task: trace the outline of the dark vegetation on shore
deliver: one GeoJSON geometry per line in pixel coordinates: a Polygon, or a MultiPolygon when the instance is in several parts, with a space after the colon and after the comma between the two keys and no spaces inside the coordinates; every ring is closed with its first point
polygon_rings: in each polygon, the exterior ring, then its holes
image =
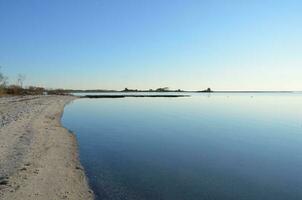
{"type": "Polygon", "coordinates": [[[150,89],[146,90],[132,89],[125,88],[124,90],[104,90],[100,89],[90,90],[62,90],[66,93],[106,93],[123,92],[127,92],[131,93],[132,92],[142,92],[149,93],[155,92],[153,93],[163,92],[167,93],[168,92],[214,92],[209,88],[205,89],[207,90],[195,91],[187,91],[179,89],[175,90],[172,90],[167,87],[162,87],[164,88],[150,89]]]}
{"type": "MultiPolygon", "coordinates": [[[[13,95],[41,95],[45,94],[54,95],[68,95],[68,93],[66,90],[60,89],[46,89],[42,87],[32,86],[24,87],[23,84],[26,78],[24,75],[20,74],[18,75],[17,79],[16,84],[9,84],[8,81],[8,77],[6,76],[0,71],[0,96],[13,95]]],[[[0,69],[1,71],[1,66],[0,69]]]]}
{"type": "MultiPolygon", "coordinates": [[[[23,74],[19,74],[17,78],[16,84],[8,84],[8,78],[0,72],[0,96],[11,95],[41,95],[45,94],[52,95],[68,95],[72,93],[104,93],[108,92],[112,93],[117,92],[138,92],[158,93],[162,92],[166,93],[173,92],[214,92],[210,88],[200,91],[185,91],[180,89],[172,90],[167,87],[163,87],[161,88],[144,90],[132,89],[125,88],[125,89],[120,91],[118,90],[80,90],[58,89],[46,89],[42,87],[33,86],[25,87],[24,88],[23,84],[26,78],[23,74]]],[[[87,95],[84,97],[91,98],[113,98],[136,97],[174,97],[187,96],[185,95],[116,95],[114,96],[110,95],[87,95]]],[[[1,66],[0,69],[1,71],[1,66]]]]}
{"type": "Polygon", "coordinates": [[[191,95],[174,95],[170,94],[156,95],[140,95],[134,94],[136,95],[87,95],[80,97],[83,98],[118,98],[135,97],[173,97],[171,98],[180,97],[188,97],[191,95]]]}
{"type": "Polygon", "coordinates": [[[16,84],[8,84],[8,78],[0,72],[0,96],[9,95],[39,95],[44,93],[44,88],[40,87],[30,86],[25,88],[24,89],[23,84],[25,80],[25,76],[20,74],[18,75],[16,84]]]}

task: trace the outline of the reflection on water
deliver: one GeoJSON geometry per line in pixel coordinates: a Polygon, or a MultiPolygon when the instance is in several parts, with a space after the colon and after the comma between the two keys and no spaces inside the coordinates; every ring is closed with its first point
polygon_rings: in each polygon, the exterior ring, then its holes
{"type": "Polygon", "coordinates": [[[195,94],[191,97],[179,98],[135,98],[113,99],[81,99],[66,107],[63,119],[63,124],[77,135],[79,144],[81,161],[88,175],[90,184],[98,199],[169,200],[225,200],[232,199],[257,200],[261,199],[270,200],[286,199],[295,200],[302,199],[302,94],[195,94]]]}

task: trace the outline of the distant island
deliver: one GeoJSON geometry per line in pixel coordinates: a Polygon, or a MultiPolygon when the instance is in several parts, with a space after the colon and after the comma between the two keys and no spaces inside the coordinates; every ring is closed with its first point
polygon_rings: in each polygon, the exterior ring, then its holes
{"type": "Polygon", "coordinates": [[[170,87],[160,87],[162,88],[152,89],[148,89],[144,90],[134,89],[125,88],[122,90],[112,90],[102,89],[84,90],[80,90],[76,89],[76,90],[69,89],[65,89],[49,90],[47,91],[59,91],[62,93],[101,93],[124,92],[157,92],[155,93],[162,92],[209,92],[207,93],[213,92],[215,92],[210,89],[212,88],[208,88],[204,90],[197,91],[189,90],[184,90],[180,89],[172,90],[168,88],[170,87]]]}

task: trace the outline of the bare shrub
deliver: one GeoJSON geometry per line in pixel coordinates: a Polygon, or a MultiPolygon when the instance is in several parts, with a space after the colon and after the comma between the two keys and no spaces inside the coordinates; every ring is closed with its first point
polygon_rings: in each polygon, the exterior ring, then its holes
{"type": "Polygon", "coordinates": [[[39,87],[31,86],[29,88],[25,90],[25,93],[28,95],[43,95],[45,90],[43,87],[39,87]]]}
{"type": "Polygon", "coordinates": [[[24,91],[20,86],[16,85],[11,85],[6,88],[6,93],[10,95],[23,95],[24,93],[24,91]]]}

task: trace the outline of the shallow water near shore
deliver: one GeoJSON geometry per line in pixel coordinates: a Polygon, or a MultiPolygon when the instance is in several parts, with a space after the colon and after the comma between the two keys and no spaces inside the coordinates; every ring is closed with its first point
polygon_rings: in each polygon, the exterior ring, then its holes
{"type": "Polygon", "coordinates": [[[63,125],[75,133],[78,139],[81,163],[84,167],[97,200],[122,200],[126,199],[137,200],[235,200],[239,199],[250,200],[266,199],[267,200],[302,199],[302,94],[287,93],[261,94],[263,93],[236,94],[224,93],[216,94],[194,94],[190,97],[172,98],[134,98],[112,99],[79,99],[66,107],[62,120],[63,125]]]}

